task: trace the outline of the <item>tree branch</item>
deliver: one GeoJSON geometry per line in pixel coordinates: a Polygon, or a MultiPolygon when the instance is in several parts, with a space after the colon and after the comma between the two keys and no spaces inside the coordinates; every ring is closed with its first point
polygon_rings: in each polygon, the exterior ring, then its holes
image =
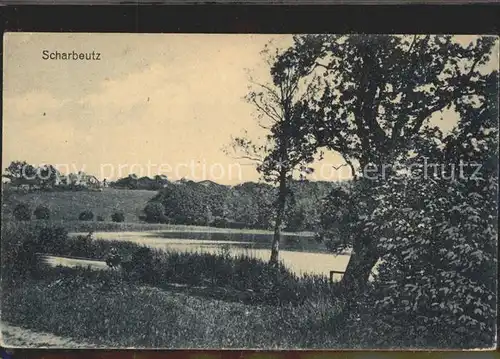
{"type": "Polygon", "coordinates": [[[268,117],[272,120],[276,122],[280,122],[281,121],[281,117],[280,117],[276,114],[271,113],[268,108],[267,110],[264,106],[254,99],[252,101],[259,111],[266,115],[268,117]]]}

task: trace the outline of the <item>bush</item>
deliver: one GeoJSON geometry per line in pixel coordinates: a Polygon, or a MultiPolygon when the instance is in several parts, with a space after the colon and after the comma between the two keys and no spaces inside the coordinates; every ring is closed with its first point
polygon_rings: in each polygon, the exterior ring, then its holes
{"type": "Polygon", "coordinates": [[[113,222],[124,222],[125,220],[125,216],[123,212],[116,212],[112,214],[111,218],[113,222]]]}
{"type": "Polygon", "coordinates": [[[48,207],[41,205],[37,207],[34,212],[34,215],[36,219],[43,219],[41,220],[49,219],[50,217],[50,210],[48,207]]]}
{"type": "Polygon", "coordinates": [[[214,218],[210,225],[211,226],[219,228],[225,228],[229,227],[229,221],[225,218],[217,216],[217,217],[214,218]]]}
{"type": "Polygon", "coordinates": [[[36,232],[29,226],[12,221],[3,223],[1,230],[1,242],[0,261],[2,265],[1,272],[2,278],[1,282],[2,286],[2,295],[5,291],[5,285],[9,284],[15,286],[17,282],[22,280],[34,273],[39,273],[36,252],[36,232]]]}
{"type": "Polygon", "coordinates": [[[89,221],[93,220],[94,216],[93,212],[88,210],[81,212],[79,216],[79,220],[85,221],[89,221]]]}
{"type": "Polygon", "coordinates": [[[162,223],[166,222],[165,211],[165,207],[159,202],[149,202],[144,209],[144,212],[146,216],[145,218],[146,222],[153,223],[162,223]]]}
{"type": "Polygon", "coordinates": [[[103,216],[99,215],[97,217],[97,221],[98,221],[102,222],[106,220],[105,219],[103,216]]]}
{"type": "Polygon", "coordinates": [[[47,227],[41,229],[38,236],[37,241],[37,250],[44,253],[48,253],[56,255],[59,254],[64,254],[66,251],[65,246],[67,243],[68,238],[68,234],[67,230],[61,227],[47,227]]]}
{"type": "Polygon", "coordinates": [[[13,213],[14,217],[19,221],[29,221],[31,218],[31,210],[29,205],[25,203],[20,203],[14,208],[13,213]]]}
{"type": "Polygon", "coordinates": [[[123,267],[133,279],[145,282],[153,285],[154,270],[153,272],[153,252],[150,248],[146,247],[139,247],[133,254],[130,262],[125,264],[123,267]]]}

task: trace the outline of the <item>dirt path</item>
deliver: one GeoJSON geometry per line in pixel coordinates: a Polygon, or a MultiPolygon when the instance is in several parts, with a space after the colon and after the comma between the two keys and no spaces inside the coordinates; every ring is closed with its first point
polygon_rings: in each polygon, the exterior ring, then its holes
{"type": "Polygon", "coordinates": [[[103,348],[103,346],[99,346],[95,344],[74,341],[73,339],[61,337],[50,333],[38,332],[1,322],[0,325],[1,329],[0,346],[8,348],[103,348]]]}

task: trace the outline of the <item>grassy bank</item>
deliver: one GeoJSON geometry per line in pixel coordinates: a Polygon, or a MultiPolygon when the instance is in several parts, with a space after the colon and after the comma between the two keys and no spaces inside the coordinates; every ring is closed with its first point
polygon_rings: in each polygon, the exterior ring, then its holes
{"type": "MultiPolygon", "coordinates": [[[[269,231],[257,229],[231,229],[203,226],[163,224],[141,222],[139,217],[143,215],[143,210],[147,203],[156,195],[156,191],[105,188],[102,192],[92,191],[48,191],[24,192],[13,189],[2,191],[2,221],[14,221],[12,213],[16,205],[20,203],[26,203],[33,209],[40,205],[46,206],[50,212],[50,221],[36,220],[30,220],[36,225],[51,224],[61,226],[72,232],[107,231],[169,231],[167,230],[213,233],[224,233],[273,234],[269,231]],[[82,211],[91,211],[94,215],[94,220],[88,222],[77,220],[82,211]],[[125,222],[119,223],[111,222],[111,215],[117,211],[125,213],[125,222]],[[97,216],[103,217],[105,221],[96,221],[97,216]]],[[[295,235],[312,236],[311,232],[297,233],[285,233],[284,235],[295,235]]]]}
{"type": "Polygon", "coordinates": [[[156,195],[156,191],[138,190],[128,190],[105,188],[102,192],[92,191],[39,191],[26,193],[12,189],[7,190],[2,192],[3,215],[7,218],[11,217],[12,211],[16,205],[22,202],[27,203],[34,209],[39,205],[47,206],[50,210],[52,220],[57,221],[73,221],[77,220],[80,213],[86,210],[92,211],[95,217],[102,216],[109,221],[112,214],[116,211],[122,211],[125,216],[125,221],[130,222],[138,222],[138,216],[143,214],[143,210],[149,200],[156,195]]]}
{"type": "MultiPolygon", "coordinates": [[[[220,228],[205,226],[163,224],[139,222],[137,218],[135,222],[90,221],[72,220],[58,220],[54,219],[46,220],[38,220],[34,219],[24,222],[17,221],[8,217],[2,219],[2,225],[20,228],[31,228],[35,230],[49,226],[54,226],[61,227],[72,233],[86,234],[91,231],[94,232],[143,232],[147,231],[170,232],[180,232],[205,234],[218,233],[223,233],[247,235],[262,235],[273,236],[272,232],[267,230],[251,229],[240,229],[220,228]]],[[[292,237],[313,237],[312,232],[283,232],[282,235],[292,237]]]]}
{"type": "Polygon", "coordinates": [[[125,347],[232,348],[276,348],[311,347],[336,347],[335,333],[338,329],[338,307],[332,302],[309,302],[299,306],[246,305],[164,291],[154,287],[134,285],[113,277],[107,272],[94,272],[78,269],[58,271],[54,269],[52,275],[42,280],[29,280],[3,294],[2,303],[3,321],[33,329],[71,337],[77,340],[88,340],[117,347],[125,347]]]}
{"type": "MultiPolygon", "coordinates": [[[[258,259],[230,256],[223,250],[218,254],[165,252],[128,242],[112,242],[100,240],[88,240],[85,236],[69,238],[66,231],[60,228],[47,228],[36,233],[30,227],[2,227],[2,319],[13,325],[22,326],[34,330],[119,347],[129,346],[144,347],[309,348],[350,348],[387,347],[388,342],[392,347],[433,347],[435,342],[418,336],[411,325],[397,331],[389,324],[393,314],[374,312],[372,287],[363,297],[346,299],[337,284],[331,284],[322,276],[298,277],[283,266],[274,267],[258,259]],[[109,252],[112,243],[129,264],[122,270],[93,270],[80,268],[49,267],[40,262],[36,252],[101,259],[109,252]]],[[[441,348],[447,344],[439,342],[441,348]]]]}
{"type": "Polygon", "coordinates": [[[172,283],[178,283],[193,286],[207,286],[225,288],[246,292],[244,300],[258,303],[284,303],[299,304],[311,297],[331,298],[337,295],[337,288],[335,284],[330,284],[325,276],[310,275],[298,276],[283,265],[272,266],[266,261],[241,255],[237,256],[230,255],[229,251],[223,249],[218,253],[209,253],[165,251],[153,249],[132,242],[99,240],[93,239],[86,236],[69,236],[65,228],[55,227],[41,227],[37,229],[27,227],[7,226],[2,229],[3,238],[2,245],[2,262],[4,266],[4,277],[16,280],[16,276],[27,271],[38,272],[37,253],[42,253],[59,256],[79,257],[104,261],[114,246],[126,265],[122,271],[125,279],[131,282],[150,285],[160,288],[164,288],[172,283]]]}

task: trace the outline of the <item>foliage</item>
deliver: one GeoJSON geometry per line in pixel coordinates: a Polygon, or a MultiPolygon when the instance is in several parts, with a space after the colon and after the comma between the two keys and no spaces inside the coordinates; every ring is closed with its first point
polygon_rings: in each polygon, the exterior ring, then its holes
{"type": "Polygon", "coordinates": [[[313,84],[304,83],[305,70],[297,63],[296,52],[291,48],[283,51],[266,46],[263,53],[270,68],[271,81],[267,83],[257,83],[251,80],[253,87],[245,99],[254,106],[258,125],[267,131],[265,137],[255,141],[244,136],[233,139],[232,148],[238,157],[256,162],[256,168],[264,181],[277,186],[277,191],[271,207],[274,211],[273,219],[274,235],[271,251],[270,263],[278,263],[280,232],[284,224],[287,201],[291,193],[290,186],[294,174],[304,168],[312,173],[313,169],[305,166],[314,160],[313,156],[317,149],[314,143],[310,141],[303,131],[308,120],[307,115],[308,110],[307,101],[311,99],[316,89],[313,84]]]}
{"type": "Polygon", "coordinates": [[[146,247],[140,247],[134,251],[131,258],[130,265],[124,268],[128,274],[135,280],[141,281],[147,283],[154,282],[155,273],[153,269],[153,252],[150,248],[146,247]]]}
{"type": "MultiPolygon", "coordinates": [[[[275,214],[274,203],[277,193],[277,189],[269,184],[249,182],[243,183],[232,187],[215,184],[198,183],[190,181],[183,182],[169,185],[150,201],[151,206],[157,206],[157,202],[162,203],[170,222],[176,224],[195,224],[226,228],[248,228],[271,229],[275,223],[274,218],[275,214]]],[[[316,204],[333,188],[338,186],[334,183],[302,181],[291,181],[289,185],[293,193],[293,199],[285,212],[283,226],[292,230],[313,230],[317,227],[319,220],[319,212],[316,204]],[[292,216],[297,210],[303,214],[302,219],[292,216]],[[298,226],[292,223],[300,219],[302,223],[298,226]]],[[[151,215],[153,223],[157,215],[151,215]]]]}
{"type": "Polygon", "coordinates": [[[31,276],[35,276],[39,272],[40,262],[36,254],[37,250],[36,241],[36,231],[29,227],[15,222],[10,223],[3,223],[1,230],[1,243],[0,260],[2,264],[2,284],[8,284],[13,286],[31,276]]]}
{"type": "MultiPolygon", "coordinates": [[[[105,217],[101,215],[99,215],[96,217],[97,221],[102,222],[103,222],[105,221],[105,217]]],[[[122,220],[121,222],[123,222],[122,220]]]]}
{"type": "Polygon", "coordinates": [[[11,180],[12,185],[19,187],[19,186],[24,185],[32,186],[38,183],[37,169],[33,166],[29,164],[25,161],[13,161],[5,170],[5,175],[2,176],[11,180]]]}
{"type": "Polygon", "coordinates": [[[466,109],[458,127],[444,141],[445,146],[443,151],[428,148],[429,155],[447,160],[448,166],[439,172],[433,171],[422,181],[423,166],[414,166],[414,173],[394,180],[379,189],[381,207],[374,213],[373,223],[386,222],[382,231],[386,234],[379,245],[386,254],[380,274],[380,296],[376,304],[382,310],[405,313],[401,316],[395,316],[390,322],[395,326],[408,326],[408,321],[419,337],[429,340],[439,332],[455,345],[466,343],[481,347],[494,345],[497,295],[497,262],[498,170],[498,125],[493,119],[498,113],[498,99],[492,91],[488,100],[483,107],[466,109]],[[398,222],[389,220],[395,213],[399,213],[398,222]]]}
{"type": "MultiPolygon", "coordinates": [[[[346,166],[350,166],[354,177],[363,177],[369,180],[363,184],[375,191],[381,178],[386,179],[392,175],[392,168],[384,175],[384,166],[392,166],[404,160],[410,151],[422,156],[420,143],[439,139],[440,133],[427,127],[434,114],[446,110],[456,110],[462,117],[466,106],[482,106],[486,100],[485,93],[491,74],[484,70],[484,66],[490,59],[495,41],[494,37],[480,37],[466,46],[456,41],[452,36],[334,35],[303,35],[295,37],[294,44],[280,59],[292,62],[302,74],[317,83],[316,96],[308,100],[304,107],[308,121],[299,126],[300,131],[291,133],[302,138],[309,138],[317,149],[326,148],[343,156],[346,166]]],[[[381,253],[377,253],[377,244],[380,238],[366,234],[352,238],[352,245],[358,248],[352,255],[343,280],[347,286],[359,288],[367,284],[365,280],[381,253]]],[[[377,205],[368,195],[360,203],[367,206],[363,214],[369,217],[377,205]]],[[[313,150],[306,148],[305,155],[313,150]]]]}
{"type": "Polygon", "coordinates": [[[109,184],[114,188],[124,189],[141,190],[159,190],[169,183],[166,176],[161,175],[157,175],[152,178],[145,176],[139,178],[136,174],[131,174],[126,177],[121,178],[109,184]]]}
{"type": "Polygon", "coordinates": [[[191,181],[186,181],[175,184],[171,184],[158,193],[160,194],[151,201],[157,201],[162,203],[165,209],[164,215],[173,223],[196,225],[207,225],[214,216],[222,216],[224,198],[228,191],[228,187],[215,184],[211,185],[205,185],[191,181]]]}
{"type": "Polygon", "coordinates": [[[230,288],[246,292],[247,300],[257,303],[282,303],[300,304],[312,297],[328,298],[335,295],[337,288],[329,284],[325,276],[310,276],[299,277],[280,264],[272,266],[261,260],[244,256],[232,256],[227,252],[216,253],[178,252],[167,252],[153,249],[130,242],[93,239],[90,234],[70,237],[64,227],[44,226],[21,232],[20,236],[12,225],[10,230],[2,235],[6,243],[18,243],[12,247],[1,248],[7,253],[13,252],[7,248],[16,248],[25,243],[29,244],[28,248],[34,252],[55,255],[105,260],[113,247],[126,264],[125,273],[130,281],[162,287],[171,283],[177,283],[201,286],[205,285],[230,288]]]}
{"type": "Polygon", "coordinates": [[[46,206],[41,205],[37,207],[34,212],[34,215],[36,219],[45,219],[45,220],[50,218],[50,209],[46,206]]]}
{"type": "Polygon", "coordinates": [[[144,209],[145,217],[146,222],[151,223],[164,223],[168,220],[167,219],[165,215],[165,209],[164,205],[160,202],[156,200],[153,200],[146,205],[144,209]]]}
{"type": "Polygon", "coordinates": [[[37,238],[36,247],[39,252],[53,253],[57,253],[60,249],[63,248],[68,237],[68,232],[64,228],[52,226],[48,226],[41,229],[39,233],[37,238]]]}
{"type": "Polygon", "coordinates": [[[89,221],[93,220],[94,216],[93,212],[89,210],[84,210],[86,211],[81,212],[78,218],[82,221],[89,221]]]}
{"type": "Polygon", "coordinates": [[[125,216],[123,212],[119,211],[112,214],[111,218],[113,222],[124,222],[125,220],[125,216]]]}
{"type": "Polygon", "coordinates": [[[28,221],[31,219],[32,215],[31,209],[29,205],[25,203],[20,203],[14,208],[13,213],[14,217],[19,221],[28,221]]]}

